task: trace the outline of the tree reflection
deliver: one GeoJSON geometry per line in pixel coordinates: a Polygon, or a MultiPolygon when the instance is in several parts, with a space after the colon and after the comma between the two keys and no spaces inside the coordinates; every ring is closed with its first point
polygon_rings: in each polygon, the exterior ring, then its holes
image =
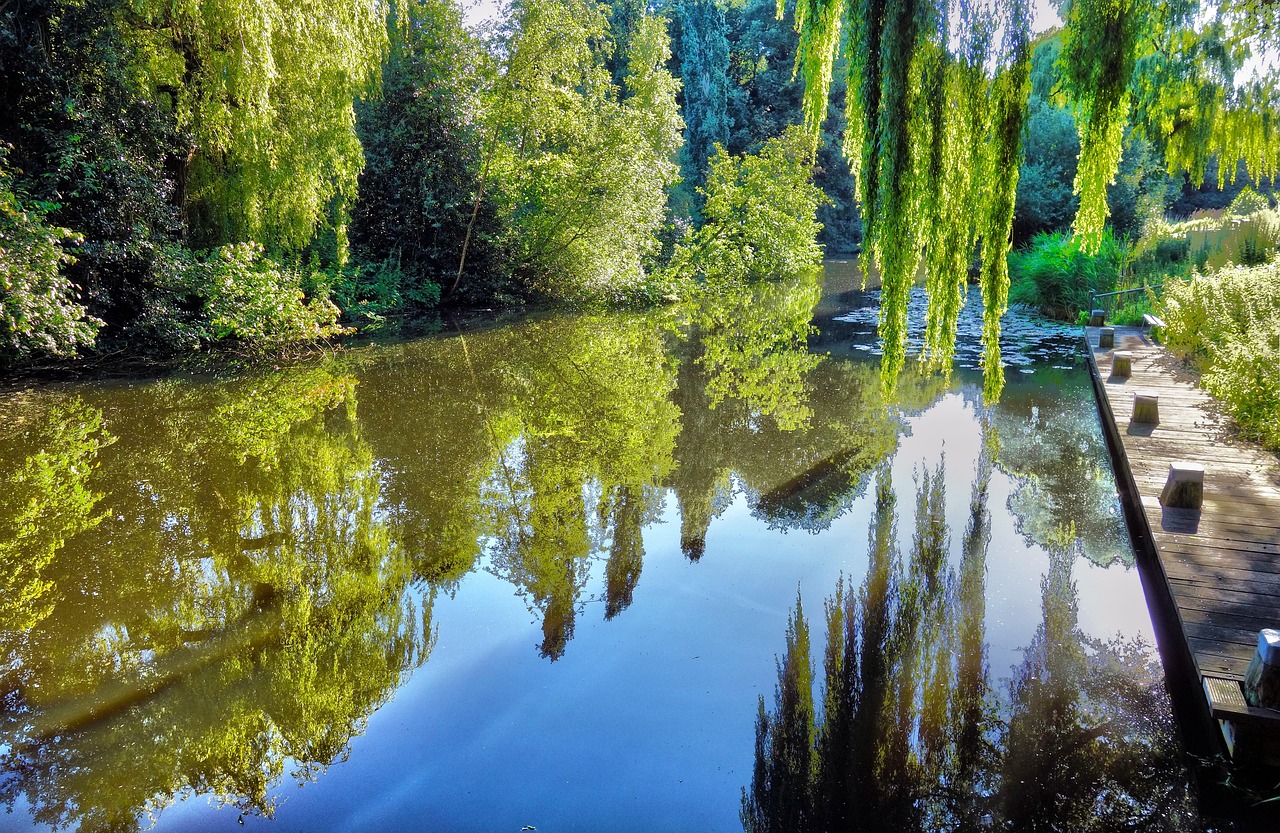
{"type": "MultiPolygon", "coordinates": [[[[54,608],[30,632],[5,672],[7,689],[15,692],[0,724],[6,773],[0,796],[10,807],[23,796],[38,823],[92,830],[129,830],[188,790],[208,793],[247,812],[272,814],[271,788],[290,767],[293,777],[307,780],[341,755],[372,713],[431,649],[431,594],[413,585],[412,564],[392,541],[377,511],[379,481],[355,419],[354,381],[343,374],[316,367],[308,371],[268,374],[238,383],[169,386],[161,397],[123,398],[108,412],[143,428],[102,454],[98,478],[110,516],[67,542],[45,570],[54,608]],[[166,450],[136,441],[152,431],[172,440],[166,450]]],[[[2,631],[13,634],[16,620],[5,620],[2,631]]]]}
{"type": "Polygon", "coordinates": [[[998,464],[1018,479],[1018,487],[1011,504],[1023,535],[1041,546],[1050,546],[1058,518],[1072,518],[1080,525],[1077,532],[1089,560],[1105,566],[1115,560],[1133,563],[1107,452],[1086,378],[1048,371],[1036,375],[1037,383],[1008,387],[993,420],[1002,440],[998,464]],[[1040,394],[1044,385],[1057,390],[1077,390],[1080,395],[1049,398],[1040,394]]]}
{"type": "Polygon", "coordinates": [[[515,330],[516,345],[504,367],[507,382],[505,415],[518,439],[499,449],[500,465],[481,492],[492,540],[489,571],[516,586],[542,618],[541,655],[553,660],[562,656],[573,632],[594,555],[609,546],[605,616],[610,619],[630,603],[642,566],[644,553],[641,529],[661,509],[656,485],[672,471],[679,412],[671,397],[676,374],[657,329],[633,323],[620,326],[616,318],[585,316],[551,326],[536,322],[515,330]]]}
{"type": "Polygon", "coordinates": [[[816,716],[810,701],[808,629],[799,601],[788,628],[773,709],[760,702],[752,783],[743,793],[742,822],[746,831],[1056,830],[1195,829],[1195,815],[1159,667],[1141,643],[1091,640],[1079,631],[1071,566],[1081,551],[1072,531],[1058,533],[1050,549],[1050,567],[1042,582],[1042,621],[1006,693],[992,685],[985,655],[983,583],[991,522],[985,505],[995,449],[988,447],[980,458],[972,492],[970,515],[958,563],[949,566],[941,466],[918,476],[915,525],[910,554],[903,560],[896,547],[895,500],[884,469],[879,476],[866,579],[856,595],[840,581],[825,608],[827,631],[821,713],[816,716]]]}
{"type": "Polygon", "coordinates": [[[102,412],[76,399],[27,410],[26,417],[0,430],[0,529],[0,630],[3,667],[12,666],[18,645],[12,644],[52,613],[54,584],[45,578],[46,571],[66,541],[101,521],[96,507],[101,497],[88,485],[102,449],[114,440],[102,428],[102,412]]]}
{"type": "Polygon", "coordinates": [[[746,416],[753,421],[770,419],[785,431],[805,426],[810,418],[808,375],[822,359],[809,353],[805,345],[812,331],[813,311],[821,296],[821,277],[818,271],[810,271],[788,281],[759,283],[731,289],[693,308],[693,325],[700,334],[701,352],[696,361],[707,374],[706,392],[712,411],[729,398],[744,403],[746,416]]]}
{"type": "Polygon", "coordinates": [[[708,525],[732,500],[731,472],[738,474],[756,514],[777,527],[822,530],[844,511],[864,486],[870,471],[894,450],[901,427],[892,403],[884,399],[874,368],[855,362],[826,360],[808,349],[813,312],[821,296],[820,279],[810,273],[789,281],[726,290],[727,295],[704,299],[688,308],[676,397],[682,413],[682,429],[675,452],[679,464],[669,483],[677,495],[682,517],[682,549],[692,561],[702,556],[708,525]]]}

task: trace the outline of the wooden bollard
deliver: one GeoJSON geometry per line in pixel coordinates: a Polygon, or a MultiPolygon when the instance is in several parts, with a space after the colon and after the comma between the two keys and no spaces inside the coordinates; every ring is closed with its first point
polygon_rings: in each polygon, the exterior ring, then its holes
{"type": "Polygon", "coordinates": [[[1135,392],[1131,419],[1131,423],[1144,424],[1155,424],[1159,423],[1158,404],[1158,395],[1150,392],[1135,392]]]}
{"type": "Polygon", "coordinates": [[[1166,483],[1160,495],[1160,503],[1167,508],[1201,509],[1203,500],[1203,486],[1205,469],[1201,464],[1182,462],[1175,462],[1170,465],[1166,483]]]}
{"type": "Polygon", "coordinates": [[[1264,629],[1259,632],[1257,649],[1246,670],[1243,687],[1245,699],[1251,706],[1275,709],[1280,709],[1280,630],[1264,629]]]}
{"type": "Polygon", "coordinates": [[[1118,377],[1128,377],[1131,375],[1132,351],[1115,350],[1112,354],[1112,364],[1111,375],[1118,377]]]}
{"type": "Polygon", "coordinates": [[[1096,327],[1100,327],[1104,325],[1105,321],[1105,309],[1092,309],[1088,326],[1096,327]]]}
{"type": "Polygon", "coordinates": [[[1114,348],[1114,327],[1101,327],[1099,334],[1099,348],[1114,348]]]}

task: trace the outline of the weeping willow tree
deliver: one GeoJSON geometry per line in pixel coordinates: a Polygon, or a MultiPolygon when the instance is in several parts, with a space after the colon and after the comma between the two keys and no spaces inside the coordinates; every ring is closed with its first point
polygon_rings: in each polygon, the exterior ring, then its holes
{"type": "Polygon", "coordinates": [[[1123,133],[1127,126],[1162,150],[1170,173],[1185,172],[1196,186],[1202,185],[1209,160],[1218,158],[1218,187],[1234,179],[1241,162],[1254,179],[1273,178],[1280,167],[1280,69],[1274,59],[1280,44],[1280,10],[1267,0],[1177,0],[1168,4],[1147,0],[1077,0],[1068,7],[1063,49],[1059,61],[1063,96],[1075,108],[1081,135],[1080,166],[1075,185],[1082,202],[1074,227],[1088,246],[1096,246],[1108,215],[1104,188],[1116,178],[1123,133]]]}
{"type": "Polygon", "coordinates": [[[1009,246],[1030,72],[1030,18],[1027,0],[988,7],[966,0],[819,0],[798,0],[795,18],[800,37],[795,70],[805,77],[804,123],[816,143],[825,114],[835,57],[842,45],[848,56],[845,152],[853,171],[863,216],[866,265],[879,271],[883,283],[879,327],[884,343],[883,382],[891,388],[905,363],[910,290],[923,265],[930,302],[922,360],[945,371],[951,366],[958,315],[963,302],[971,252],[982,241],[985,357],[989,397],[998,397],[1001,384],[999,348],[1000,319],[1007,305],[1008,276],[1003,262],[1009,246]],[[1004,32],[998,49],[996,32],[1004,32]]]}
{"type": "Polygon", "coordinates": [[[288,247],[306,246],[322,222],[332,222],[344,249],[346,207],[353,201],[364,155],[355,131],[354,101],[374,89],[387,43],[386,5],[378,0],[342,3],[319,0],[249,3],[238,0],[141,0],[123,5],[121,26],[136,55],[132,71],[140,83],[171,116],[187,144],[165,162],[188,220],[190,242],[199,247],[251,240],[288,247]]]}
{"type": "MultiPolygon", "coordinates": [[[[923,270],[929,299],[921,360],[946,373],[953,358],[956,324],[975,247],[981,253],[985,394],[997,399],[1004,384],[998,337],[1008,298],[1008,254],[1029,90],[1031,26],[1029,0],[796,0],[795,19],[799,40],[794,71],[805,79],[804,123],[815,145],[820,135],[837,56],[843,49],[848,65],[844,151],[854,174],[864,225],[865,272],[878,271],[883,283],[879,330],[884,343],[883,382],[892,387],[905,362],[910,288],[923,270]]],[[[1061,7],[1065,18],[1058,96],[1074,110],[1082,141],[1075,187],[1081,204],[1073,227],[1087,249],[1097,244],[1108,217],[1107,188],[1116,178],[1125,131],[1131,129],[1163,151],[1170,172],[1185,171],[1199,185],[1211,157],[1219,158],[1219,180],[1233,178],[1240,161],[1254,177],[1272,177],[1280,168],[1280,69],[1259,60],[1280,48],[1280,10],[1267,0],[1072,0],[1061,7]]]]}

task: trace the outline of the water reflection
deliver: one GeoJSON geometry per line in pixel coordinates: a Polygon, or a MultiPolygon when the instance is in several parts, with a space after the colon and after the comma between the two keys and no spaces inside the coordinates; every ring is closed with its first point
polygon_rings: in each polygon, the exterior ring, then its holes
{"type": "MultiPolygon", "coordinates": [[[[328,370],[271,374],[202,390],[175,384],[117,392],[111,411],[127,413],[132,430],[106,453],[94,447],[97,424],[84,410],[68,412],[81,434],[61,421],[55,449],[100,459],[94,479],[105,493],[91,496],[80,486],[66,487],[82,503],[95,497],[105,516],[58,547],[43,569],[49,607],[10,651],[3,675],[6,707],[0,722],[5,742],[0,798],[10,805],[24,796],[37,823],[91,830],[129,829],[186,791],[207,792],[250,813],[272,814],[270,786],[282,777],[313,778],[338,756],[410,670],[425,660],[431,648],[431,595],[412,586],[412,567],[376,512],[380,485],[355,418],[354,379],[328,370]]],[[[26,460],[53,469],[65,458],[41,449],[26,460]]],[[[58,524],[74,523],[81,513],[52,513],[58,524]]],[[[4,634],[19,632],[7,619],[4,634]]]]}
{"type": "Polygon", "coordinates": [[[760,698],[751,786],[743,789],[741,819],[745,831],[849,831],[1201,829],[1160,670],[1141,641],[1092,639],[1079,630],[1073,568],[1081,548],[1073,529],[1058,529],[1051,540],[1049,569],[1041,581],[1041,622],[1006,688],[993,677],[985,655],[985,575],[990,537],[988,490],[993,462],[989,448],[979,458],[959,562],[949,565],[943,467],[918,475],[912,544],[905,558],[896,545],[897,501],[885,469],[879,472],[866,578],[856,593],[841,580],[825,605],[826,642],[822,685],[814,691],[809,628],[799,600],[787,627],[772,709],[760,698]]]}
{"type": "MultiPolygon", "coordinates": [[[[905,373],[890,397],[847,320],[813,274],[645,315],[567,314],[352,351],[337,359],[230,379],[175,378],[151,383],[89,385],[5,399],[0,438],[0,687],[0,799],[39,826],[132,830],[193,794],[256,817],[277,814],[282,785],[311,782],[350,753],[372,720],[434,652],[441,612],[478,583],[500,587],[533,627],[514,631],[524,661],[569,676],[588,627],[605,620],[619,634],[644,611],[673,609],[658,557],[667,552],[694,578],[770,568],[781,561],[708,546],[709,529],[749,528],[770,548],[791,531],[816,552],[850,521],[869,520],[871,545],[860,587],[841,585],[824,612],[831,635],[817,709],[807,676],[808,626],[796,616],[782,678],[784,708],[761,712],[761,753],[747,815],[760,830],[780,818],[832,830],[866,822],[866,806],[906,824],[1017,815],[995,801],[1023,736],[1046,743],[1049,729],[1022,729],[1043,715],[1028,681],[1001,695],[988,667],[986,560],[992,528],[987,485],[998,471],[1015,477],[1012,502],[1023,537],[1047,545],[1064,515],[1076,515],[1095,562],[1108,563],[1116,523],[1100,440],[1086,408],[1056,399],[1077,377],[1044,373],[1013,378],[1000,408],[983,411],[982,452],[960,556],[949,557],[944,467],[934,458],[917,472],[916,522],[901,553],[891,461],[921,415],[956,390],[977,410],[977,388],[958,378],[905,373]]],[[[1095,716],[1104,701],[1087,678],[1140,661],[1119,648],[1086,643],[1075,663],[1037,665],[1018,680],[1075,675],[1074,713],[1095,716]]],[[[646,674],[660,680],[681,645],[654,643],[646,674]]],[[[444,724],[465,712],[455,698],[424,710],[444,724]]],[[[958,424],[948,452],[969,439],[958,424]]],[[[439,634],[464,645],[471,633],[439,634]]]]}

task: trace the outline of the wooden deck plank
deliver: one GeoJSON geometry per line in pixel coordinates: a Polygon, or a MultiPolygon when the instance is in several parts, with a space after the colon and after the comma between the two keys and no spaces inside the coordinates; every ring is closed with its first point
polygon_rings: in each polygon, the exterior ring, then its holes
{"type": "MultiPolygon", "coordinates": [[[[1123,474],[1127,494],[1137,488],[1127,516],[1145,527],[1135,535],[1159,562],[1157,568],[1177,614],[1177,625],[1198,675],[1241,679],[1256,647],[1258,629],[1280,626],[1280,458],[1239,437],[1221,405],[1200,388],[1195,374],[1138,328],[1115,327],[1116,348],[1132,352],[1132,372],[1126,379],[1111,376],[1111,350],[1092,349],[1091,366],[1101,409],[1118,474],[1123,474]],[[1205,497],[1200,511],[1167,510],[1158,502],[1171,462],[1196,462],[1205,466],[1205,497]],[[1138,390],[1159,395],[1159,422],[1153,425],[1131,424],[1133,397],[1138,390]]],[[[1088,344],[1097,344],[1097,328],[1086,328],[1088,344]]]]}

